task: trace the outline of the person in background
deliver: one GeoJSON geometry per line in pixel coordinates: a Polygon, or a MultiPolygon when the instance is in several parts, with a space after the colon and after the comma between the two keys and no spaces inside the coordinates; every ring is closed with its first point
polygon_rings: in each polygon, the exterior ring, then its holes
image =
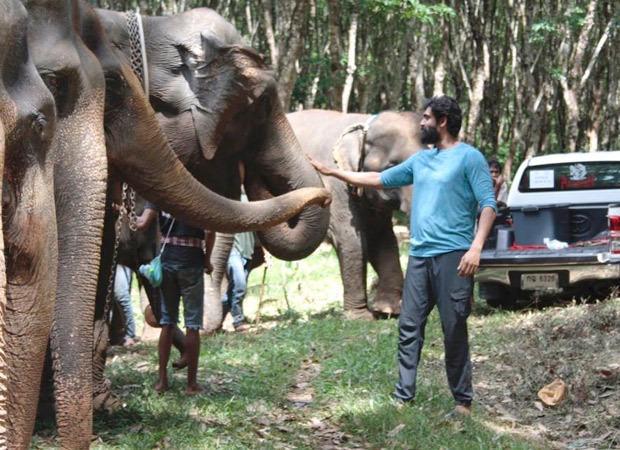
{"type": "MultiPolygon", "coordinates": [[[[243,333],[248,332],[249,328],[245,323],[245,317],[243,311],[243,303],[247,290],[247,280],[256,243],[254,232],[243,232],[235,234],[232,248],[227,263],[228,288],[222,299],[223,307],[223,318],[230,312],[233,319],[233,325],[236,332],[243,333]]],[[[242,161],[239,161],[238,166],[241,184],[241,202],[249,202],[244,189],[243,183],[245,178],[245,167],[242,161]]]]}
{"type": "MultiPolygon", "coordinates": [[[[256,240],[253,232],[244,232],[235,234],[233,244],[230,255],[227,262],[228,288],[222,299],[223,305],[223,318],[230,312],[233,319],[233,325],[236,332],[243,333],[248,332],[249,328],[245,323],[245,317],[243,311],[243,303],[247,290],[247,280],[249,271],[249,267],[254,251],[256,240]]],[[[241,200],[247,202],[247,196],[242,192],[241,200]]]]}
{"type": "Polygon", "coordinates": [[[196,228],[176,220],[167,213],[158,210],[154,204],[147,202],[144,212],[137,220],[137,228],[141,231],[146,229],[158,215],[162,236],[162,246],[165,246],[161,256],[163,274],[161,288],[161,330],[158,347],[159,361],[159,376],[155,391],[160,393],[168,389],[168,365],[172,344],[173,330],[178,321],[180,299],[183,298],[184,316],[184,323],[186,330],[185,350],[182,356],[185,360],[188,370],[185,393],[190,396],[202,393],[204,389],[197,383],[197,371],[200,347],[200,336],[199,332],[202,328],[204,285],[203,272],[211,273],[213,269],[210,259],[216,233],[196,228]]]}
{"type": "Polygon", "coordinates": [[[117,304],[119,308],[122,323],[123,323],[125,333],[121,345],[124,347],[130,347],[136,344],[136,328],[131,297],[132,269],[117,263],[114,284],[114,300],[117,304]]]}
{"type": "Polygon", "coordinates": [[[355,186],[381,188],[414,185],[415,193],[411,216],[411,248],[404,286],[399,328],[398,363],[399,378],[394,392],[399,410],[413,401],[416,393],[416,377],[423,344],[425,327],[431,310],[437,305],[444,335],[445,363],[448,381],[456,406],[445,418],[470,415],[473,395],[470,352],[468,342],[467,319],[470,313],[473,295],[473,275],[479,266],[481,250],[496,217],[496,206],[491,178],[486,160],[479,150],[458,140],[462,120],[461,109],[455,100],[446,96],[432,98],[425,103],[421,123],[421,143],[434,146],[418,152],[402,163],[381,172],[356,172],[330,168],[310,158],[315,168],[325,175],[335,177],[355,186]],[[477,230],[474,234],[476,219],[479,207],[481,211],[477,230]]]}
{"type": "Polygon", "coordinates": [[[503,178],[502,171],[502,167],[500,163],[496,160],[490,160],[488,164],[492,179],[495,196],[497,207],[502,207],[506,206],[508,191],[507,185],[503,178]]]}

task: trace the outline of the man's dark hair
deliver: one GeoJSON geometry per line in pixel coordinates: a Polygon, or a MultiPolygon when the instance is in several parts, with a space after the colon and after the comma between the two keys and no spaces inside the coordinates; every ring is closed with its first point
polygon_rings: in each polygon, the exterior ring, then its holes
{"type": "Polygon", "coordinates": [[[439,122],[443,117],[447,117],[447,129],[450,135],[456,138],[461,128],[462,122],[462,115],[461,110],[456,100],[448,96],[435,96],[425,102],[423,109],[424,110],[430,107],[437,122],[439,122]]]}
{"type": "Polygon", "coordinates": [[[490,169],[497,169],[501,174],[502,168],[502,167],[499,161],[492,159],[494,160],[489,160],[488,164],[490,169]]]}

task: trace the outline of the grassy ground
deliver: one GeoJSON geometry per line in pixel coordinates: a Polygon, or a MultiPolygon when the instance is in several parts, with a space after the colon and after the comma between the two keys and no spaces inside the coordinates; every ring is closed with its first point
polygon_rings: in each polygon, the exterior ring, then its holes
{"type": "MultiPolygon", "coordinates": [[[[620,448],[620,301],[616,299],[595,305],[574,305],[514,313],[493,311],[477,302],[470,323],[476,397],[473,418],[449,423],[442,418],[453,406],[444,373],[441,329],[436,312],[430,318],[420,371],[417,402],[399,412],[390,397],[396,377],[397,320],[391,319],[374,322],[348,321],[342,318],[341,302],[342,290],[335,253],[327,247],[300,263],[273,262],[266,272],[260,267],[251,275],[245,313],[256,320],[263,276],[265,280],[259,326],[247,335],[227,333],[203,340],[198,377],[207,388],[207,395],[191,399],[184,395],[185,372],[174,372],[170,391],[160,396],[154,392],[157,364],[155,341],[146,341],[131,349],[111,348],[107,372],[119,402],[114,410],[95,413],[93,449],[462,449],[620,448]],[[570,390],[565,402],[554,408],[544,407],[535,394],[542,386],[560,377],[566,381],[570,390]]],[[[40,423],[32,448],[55,448],[56,442],[52,426],[40,423]]]]}

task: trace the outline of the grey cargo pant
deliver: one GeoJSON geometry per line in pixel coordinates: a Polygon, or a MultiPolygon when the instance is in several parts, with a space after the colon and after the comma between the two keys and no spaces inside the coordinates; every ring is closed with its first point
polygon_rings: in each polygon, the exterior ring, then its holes
{"type": "Polygon", "coordinates": [[[415,397],[417,369],[424,341],[424,334],[428,316],[436,304],[438,308],[444,336],[445,362],[448,382],[456,403],[462,405],[470,405],[473,397],[470,356],[466,318],[470,315],[473,290],[473,277],[462,277],[458,275],[457,268],[465,251],[456,251],[433,257],[423,258],[410,256],[405,280],[399,327],[398,361],[399,379],[396,385],[395,396],[402,401],[411,401],[415,397]]]}

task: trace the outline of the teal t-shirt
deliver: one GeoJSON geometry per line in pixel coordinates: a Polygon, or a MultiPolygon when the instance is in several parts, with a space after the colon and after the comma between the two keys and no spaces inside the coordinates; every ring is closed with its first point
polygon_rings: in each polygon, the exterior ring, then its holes
{"type": "Polygon", "coordinates": [[[491,177],[486,159],[479,150],[465,143],[460,143],[455,146],[444,150],[433,149],[420,151],[398,165],[381,172],[381,183],[386,187],[395,187],[413,184],[413,196],[410,226],[411,240],[410,255],[418,257],[432,257],[454,251],[469,249],[474,237],[474,229],[478,208],[491,207],[497,211],[491,177]]]}

